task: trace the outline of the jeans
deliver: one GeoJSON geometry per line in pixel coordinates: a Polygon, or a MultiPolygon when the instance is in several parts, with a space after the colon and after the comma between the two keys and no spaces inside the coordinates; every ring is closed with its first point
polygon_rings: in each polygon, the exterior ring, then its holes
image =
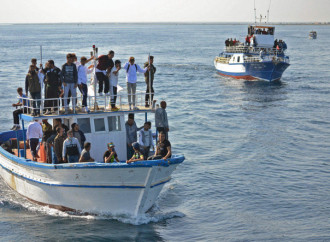
{"type": "Polygon", "coordinates": [[[129,146],[127,143],[127,159],[131,159],[134,153],[134,150],[132,146],[129,146]]]}
{"type": "Polygon", "coordinates": [[[79,156],[78,155],[74,155],[70,156],[68,154],[67,159],[68,163],[77,163],[79,160],[79,156]]]}
{"type": "Polygon", "coordinates": [[[41,97],[41,93],[39,92],[32,92],[34,93],[30,93],[32,99],[39,99],[36,101],[33,100],[32,103],[33,101],[33,114],[35,114],[39,115],[40,113],[41,97]]]}
{"type": "Polygon", "coordinates": [[[68,98],[69,90],[71,91],[72,97],[73,98],[72,105],[73,109],[75,108],[76,102],[76,90],[75,85],[77,84],[73,83],[66,83],[66,86],[64,86],[64,90],[65,106],[66,111],[68,108],[68,98]]]}
{"type": "Polygon", "coordinates": [[[136,91],[136,83],[131,83],[127,82],[127,86],[128,98],[129,105],[131,108],[132,103],[131,99],[133,98],[133,107],[135,107],[135,103],[136,95],[135,97],[136,91]]]}
{"type": "Polygon", "coordinates": [[[103,82],[104,84],[104,93],[108,93],[109,91],[109,78],[102,72],[96,72],[96,76],[99,83],[99,88],[98,93],[102,93],[103,89],[103,82]]]}
{"type": "Polygon", "coordinates": [[[79,89],[82,95],[83,95],[82,106],[83,107],[87,107],[87,98],[88,90],[87,85],[82,83],[80,88],[79,89]]]}

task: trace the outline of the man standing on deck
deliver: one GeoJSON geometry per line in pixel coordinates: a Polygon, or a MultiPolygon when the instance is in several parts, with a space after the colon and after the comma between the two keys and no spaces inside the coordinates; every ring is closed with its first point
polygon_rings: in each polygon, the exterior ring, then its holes
{"type": "Polygon", "coordinates": [[[161,104],[161,107],[156,109],[155,114],[155,125],[158,132],[162,132],[164,133],[167,140],[168,140],[168,136],[169,128],[167,114],[166,110],[165,110],[167,105],[165,101],[161,101],[160,106],[161,104]]]}
{"type": "Polygon", "coordinates": [[[41,81],[38,74],[39,74],[36,69],[36,66],[32,65],[30,65],[29,72],[26,76],[25,82],[25,86],[26,94],[30,93],[31,98],[33,99],[32,104],[33,108],[32,115],[35,116],[40,115],[41,95],[41,81]]]}
{"type": "Polygon", "coordinates": [[[33,158],[33,161],[37,161],[37,157],[38,159],[39,157],[36,150],[37,147],[39,142],[39,139],[42,138],[43,134],[42,132],[42,128],[38,120],[34,120],[34,122],[30,123],[28,127],[26,135],[27,135],[27,140],[29,140],[31,154],[33,158]]]}
{"type": "MultiPolygon", "coordinates": [[[[42,127],[43,135],[42,140],[46,153],[46,154],[51,151],[48,151],[49,146],[47,144],[47,140],[49,139],[53,132],[52,129],[52,125],[48,123],[48,120],[46,119],[42,119],[42,127]]],[[[47,154],[46,157],[46,161],[47,163],[51,163],[51,160],[49,160],[47,154]]]]}
{"type": "Polygon", "coordinates": [[[73,98],[72,103],[73,110],[75,110],[76,100],[76,89],[78,85],[78,78],[77,69],[75,64],[73,64],[73,59],[71,53],[67,54],[67,62],[62,66],[61,77],[62,82],[64,87],[64,98],[65,110],[65,114],[69,114],[68,105],[68,98],[69,90],[71,91],[72,97],[73,98]]]}
{"type": "Polygon", "coordinates": [[[110,50],[108,54],[109,55],[103,55],[99,56],[96,60],[98,60],[98,63],[96,67],[96,76],[99,83],[99,88],[98,92],[101,97],[103,94],[103,83],[104,85],[104,92],[107,96],[109,92],[109,77],[111,69],[114,67],[114,63],[113,60],[112,60],[115,54],[113,50],[110,50]]]}
{"type": "Polygon", "coordinates": [[[50,114],[51,112],[51,108],[54,108],[54,112],[55,110],[56,112],[59,107],[59,103],[57,99],[59,98],[59,95],[62,89],[61,74],[61,70],[55,66],[54,62],[53,60],[49,60],[46,64],[46,68],[44,69],[45,77],[44,81],[45,85],[45,107],[46,113],[44,114],[50,114]],[[52,100],[46,100],[48,99],[54,99],[52,100]]]}
{"type": "Polygon", "coordinates": [[[77,138],[73,137],[73,132],[74,131],[70,130],[67,132],[68,138],[64,141],[63,146],[63,154],[62,152],[63,160],[66,162],[71,163],[75,163],[79,161],[80,156],[81,152],[81,148],[79,142],[77,138]]]}
{"type": "Polygon", "coordinates": [[[154,79],[154,75],[156,71],[156,69],[153,64],[154,57],[152,56],[150,56],[150,63],[149,62],[145,62],[144,67],[145,68],[149,66],[149,64],[150,64],[150,68],[144,73],[145,77],[145,81],[147,86],[146,90],[145,101],[145,107],[149,107],[149,102],[150,94],[151,92],[151,99],[150,103],[152,107],[152,105],[154,94],[153,83],[154,79]],[[149,76],[151,77],[151,81],[149,83],[149,76]],[[149,90],[149,86],[151,90],[150,92],[149,90]],[[150,75],[149,73],[150,71],[150,75]]]}
{"type": "Polygon", "coordinates": [[[130,57],[128,62],[125,64],[124,69],[126,70],[126,74],[127,88],[129,105],[129,109],[132,110],[132,103],[133,105],[133,109],[135,110],[139,109],[135,106],[136,102],[135,104],[136,97],[135,96],[136,90],[137,76],[137,72],[144,73],[148,70],[149,67],[145,67],[145,69],[142,69],[139,65],[135,64],[135,59],[134,57],[130,57]],[[133,98],[133,103],[132,101],[133,98]]]}

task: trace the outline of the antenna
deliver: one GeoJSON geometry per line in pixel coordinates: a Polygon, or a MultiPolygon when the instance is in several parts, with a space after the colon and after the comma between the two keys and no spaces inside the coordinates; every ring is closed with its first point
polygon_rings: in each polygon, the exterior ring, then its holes
{"type": "Polygon", "coordinates": [[[267,22],[269,22],[269,12],[271,4],[271,0],[270,0],[269,5],[269,7],[267,11],[267,22]]]}
{"type": "Polygon", "coordinates": [[[255,25],[257,20],[256,13],[255,0],[254,1],[254,11],[255,23],[255,25]]]}

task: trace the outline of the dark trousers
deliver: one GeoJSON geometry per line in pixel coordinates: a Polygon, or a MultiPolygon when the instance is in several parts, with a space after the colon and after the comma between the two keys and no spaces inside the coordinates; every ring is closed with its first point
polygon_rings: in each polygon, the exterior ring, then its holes
{"type": "Polygon", "coordinates": [[[103,89],[103,83],[104,85],[104,93],[108,93],[109,91],[109,80],[107,76],[101,72],[96,72],[96,76],[98,80],[99,84],[99,88],[98,93],[102,93],[103,89]]]}
{"type": "Polygon", "coordinates": [[[50,111],[52,107],[57,107],[53,109],[56,111],[59,104],[57,100],[47,100],[48,98],[50,99],[54,99],[59,98],[59,94],[58,87],[56,86],[47,86],[46,89],[45,95],[45,99],[46,99],[44,104],[45,110],[49,110],[50,111]]]}
{"type": "Polygon", "coordinates": [[[35,99],[32,101],[33,107],[33,114],[38,114],[39,116],[40,112],[41,98],[41,93],[39,92],[32,92],[34,93],[30,93],[30,94],[32,98],[33,99],[35,99]],[[36,101],[34,100],[37,99],[36,101]]]}
{"type": "Polygon", "coordinates": [[[146,159],[147,161],[148,155],[149,157],[150,146],[149,146],[145,148],[141,148],[141,151],[143,155],[145,161],[146,159]]]}
{"type": "Polygon", "coordinates": [[[15,124],[17,124],[18,126],[19,122],[19,114],[25,113],[29,113],[28,112],[27,108],[22,108],[24,109],[18,109],[13,112],[14,125],[15,124]]]}
{"type": "Polygon", "coordinates": [[[131,159],[134,153],[134,150],[132,146],[129,146],[127,143],[127,159],[131,159]]]}
{"type": "Polygon", "coordinates": [[[30,147],[31,153],[33,157],[34,158],[35,158],[37,154],[36,149],[38,145],[39,141],[39,139],[37,138],[31,138],[30,141],[30,147]]]}
{"type": "Polygon", "coordinates": [[[86,84],[81,84],[81,88],[80,86],[79,89],[82,95],[83,95],[82,106],[83,107],[87,107],[87,99],[88,89],[86,84]]]}
{"type": "Polygon", "coordinates": [[[113,86],[112,87],[111,103],[111,107],[114,108],[116,103],[117,97],[117,87],[113,86]]]}
{"type": "MultiPolygon", "coordinates": [[[[148,93],[150,92],[149,89],[149,83],[147,83],[147,86],[145,98],[145,104],[148,105],[149,105],[150,94],[148,93]]],[[[154,96],[153,81],[151,83],[151,106],[152,104],[152,103],[154,96]]]]}

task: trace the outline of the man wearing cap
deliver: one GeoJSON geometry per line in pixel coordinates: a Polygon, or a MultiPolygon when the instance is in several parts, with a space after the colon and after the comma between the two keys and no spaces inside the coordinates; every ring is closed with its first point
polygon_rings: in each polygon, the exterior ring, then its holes
{"type": "Polygon", "coordinates": [[[98,63],[96,67],[96,76],[98,80],[99,84],[99,88],[98,92],[101,97],[103,95],[102,90],[103,92],[103,83],[104,85],[104,93],[107,94],[108,94],[109,90],[109,79],[108,77],[112,68],[114,67],[114,63],[112,59],[113,58],[115,53],[111,50],[112,51],[109,51],[108,55],[103,55],[99,56],[96,60],[98,60],[98,63]]]}
{"type": "Polygon", "coordinates": [[[134,57],[130,57],[128,62],[124,65],[124,70],[125,68],[126,72],[127,90],[128,94],[129,108],[131,111],[132,107],[132,103],[133,105],[133,109],[137,109],[136,105],[135,107],[135,103],[136,97],[135,99],[136,90],[137,76],[137,72],[144,73],[148,70],[149,67],[145,67],[143,70],[139,65],[135,64],[135,59],[134,57]],[[132,101],[133,99],[133,103],[132,101]]]}
{"type": "Polygon", "coordinates": [[[128,160],[126,162],[127,164],[138,161],[141,161],[145,160],[143,155],[140,149],[140,147],[139,143],[135,142],[132,144],[133,150],[134,148],[134,153],[132,157],[128,160]]]}
{"type": "Polygon", "coordinates": [[[115,147],[113,143],[114,142],[111,142],[107,144],[108,149],[104,154],[103,159],[105,163],[113,163],[115,159],[118,162],[120,162],[118,158],[117,154],[114,148],[115,147]]]}

